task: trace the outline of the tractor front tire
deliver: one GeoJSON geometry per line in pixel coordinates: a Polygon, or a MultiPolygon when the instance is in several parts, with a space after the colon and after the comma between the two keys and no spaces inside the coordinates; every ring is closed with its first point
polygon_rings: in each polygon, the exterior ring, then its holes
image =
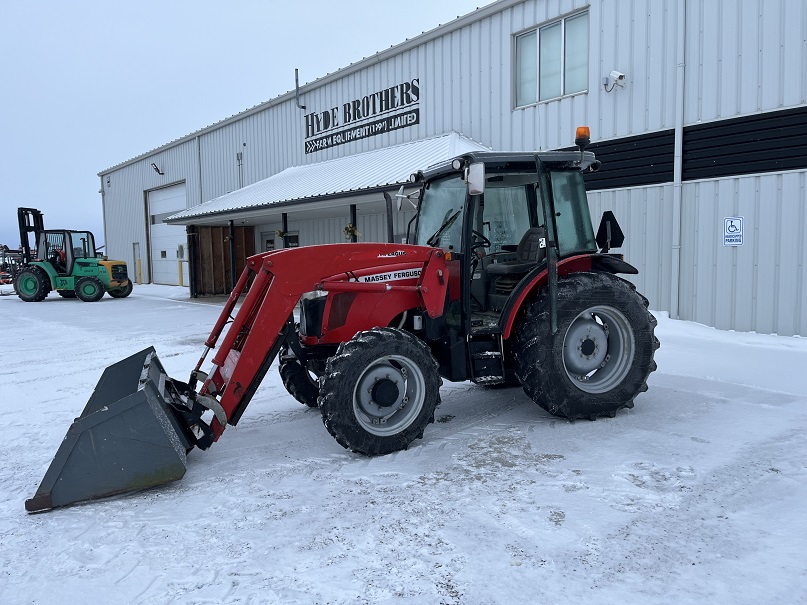
{"type": "Polygon", "coordinates": [[[84,302],[95,302],[100,300],[103,296],[105,292],[105,288],[103,282],[99,279],[95,277],[83,277],[76,280],[75,291],[77,297],[84,302]]]}
{"type": "Polygon", "coordinates": [[[50,279],[46,272],[41,268],[37,266],[29,266],[22,269],[17,275],[14,282],[14,286],[19,298],[26,302],[38,302],[44,300],[48,295],[51,289],[50,279]]]}
{"type": "Polygon", "coordinates": [[[287,391],[299,402],[309,407],[314,408],[318,407],[319,386],[318,381],[313,378],[305,367],[296,359],[291,359],[280,363],[279,372],[282,382],[287,391]]]}
{"type": "Polygon", "coordinates": [[[579,273],[560,280],[558,284],[557,309],[557,334],[551,335],[548,288],[544,288],[527,309],[519,331],[516,346],[517,373],[527,395],[550,414],[573,420],[583,418],[593,420],[602,416],[613,417],[621,408],[632,408],[636,395],[647,390],[647,378],[656,368],[653,356],[660,343],[654,335],[656,320],[647,310],[648,301],[637,292],[631,283],[608,273],[579,273]]]}
{"type": "Polygon", "coordinates": [[[425,427],[434,421],[435,411],[440,402],[439,388],[442,382],[438,373],[438,365],[427,346],[411,333],[391,328],[374,328],[368,331],[359,332],[349,341],[340,345],[335,355],[328,360],[324,379],[320,391],[319,406],[325,426],[338,443],[349,450],[366,455],[382,455],[405,449],[414,439],[422,438],[425,427]]]}
{"type": "Polygon", "coordinates": [[[127,285],[119,288],[108,289],[108,293],[114,298],[123,298],[127,297],[132,293],[133,289],[133,285],[131,280],[127,280],[127,285]]]}

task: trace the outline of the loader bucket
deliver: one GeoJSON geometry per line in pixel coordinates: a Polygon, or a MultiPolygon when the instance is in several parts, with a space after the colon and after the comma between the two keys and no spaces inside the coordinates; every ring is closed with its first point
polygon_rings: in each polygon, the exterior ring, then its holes
{"type": "Polygon", "coordinates": [[[175,395],[166,386],[167,377],[154,349],[150,347],[107,368],[80,416],[71,425],[35,495],[24,504],[28,512],[37,512],[86,500],[101,498],[158,485],[182,478],[186,470],[186,454],[192,447],[179,418],[170,403],[175,395]]]}

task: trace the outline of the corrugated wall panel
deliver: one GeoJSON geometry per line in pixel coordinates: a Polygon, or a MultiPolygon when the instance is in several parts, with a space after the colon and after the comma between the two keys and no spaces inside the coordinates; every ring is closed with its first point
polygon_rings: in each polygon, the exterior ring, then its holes
{"type": "Polygon", "coordinates": [[[146,191],[185,182],[189,199],[198,189],[198,167],[195,160],[195,141],[191,140],[181,145],[166,149],[147,158],[126,166],[102,178],[103,200],[105,227],[104,241],[106,245],[105,252],[109,257],[126,261],[132,267],[131,273],[136,279],[133,245],[139,243],[143,281],[150,281],[148,269],[148,251],[146,207],[146,191]],[[164,174],[160,175],[151,167],[153,162],[164,174]]]}
{"type": "MultiPolygon", "coordinates": [[[[299,232],[301,246],[322,244],[345,243],[350,240],[344,236],[344,229],[350,220],[347,211],[344,217],[336,217],[311,220],[307,220],[298,213],[288,220],[288,228],[290,232],[299,232]]],[[[386,216],[383,212],[357,215],[357,228],[361,235],[357,238],[359,242],[387,242],[386,216]]],[[[409,222],[415,214],[413,210],[405,210],[393,212],[393,223],[395,236],[405,236],[409,222]]],[[[272,234],[281,228],[280,222],[263,224],[255,228],[256,236],[260,240],[263,233],[272,234]]],[[[279,248],[281,244],[280,239],[276,238],[275,246],[279,248]]],[[[259,240],[257,249],[261,250],[262,246],[259,240]]]]}
{"type": "Polygon", "coordinates": [[[651,309],[669,312],[672,283],[672,241],[671,230],[666,227],[672,224],[673,208],[673,185],[639,187],[630,189],[589,192],[589,197],[592,220],[596,231],[603,212],[609,210],[614,213],[625,235],[625,246],[615,251],[624,254],[626,261],[634,265],[640,272],[635,276],[622,276],[636,284],[638,290],[649,299],[651,309]]]}
{"type": "Polygon", "coordinates": [[[685,123],[689,124],[794,106],[807,102],[807,78],[804,61],[807,54],[807,3],[797,0],[719,0],[692,2],[687,2],[686,57],[686,90],[685,123]]]}
{"type": "Polygon", "coordinates": [[[683,192],[680,317],[720,328],[788,335],[803,334],[807,325],[807,306],[804,301],[805,268],[807,260],[804,238],[807,227],[804,205],[807,171],[723,179],[684,184],[683,192]],[[723,246],[724,218],[744,217],[744,241],[742,246],[723,246]]]}

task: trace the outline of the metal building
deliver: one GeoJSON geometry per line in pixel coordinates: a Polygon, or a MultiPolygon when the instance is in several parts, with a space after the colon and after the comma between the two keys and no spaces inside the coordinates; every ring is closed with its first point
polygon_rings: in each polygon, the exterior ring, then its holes
{"type": "MultiPolygon", "coordinates": [[[[388,239],[386,194],[394,193],[412,171],[468,149],[541,150],[570,147],[576,125],[589,124],[602,170],[586,178],[595,222],[603,210],[614,210],[626,234],[625,256],[641,270],[634,281],[651,300],[651,308],[719,328],[807,336],[807,245],[807,3],[797,0],[501,0],[274,99],[100,172],[108,254],[133,262],[143,282],[190,284],[193,294],[224,292],[246,255],[271,247],[350,241],[380,241],[388,239]]],[[[411,210],[392,213],[394,238],[404,237],[411,210]]]]}

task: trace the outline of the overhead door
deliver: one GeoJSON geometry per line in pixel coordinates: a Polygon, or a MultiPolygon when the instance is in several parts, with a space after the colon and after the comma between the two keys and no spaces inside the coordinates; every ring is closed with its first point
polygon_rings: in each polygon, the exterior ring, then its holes
{"type": "Polygon", "coordinates": [[[187,238],[184,226],[164,224],[162,221],[169,216],[187,208],[185,183],[148,192],[148,209],[150,228],[150,238],[151,282],[159,284],[188,286],[187,238]]]}

